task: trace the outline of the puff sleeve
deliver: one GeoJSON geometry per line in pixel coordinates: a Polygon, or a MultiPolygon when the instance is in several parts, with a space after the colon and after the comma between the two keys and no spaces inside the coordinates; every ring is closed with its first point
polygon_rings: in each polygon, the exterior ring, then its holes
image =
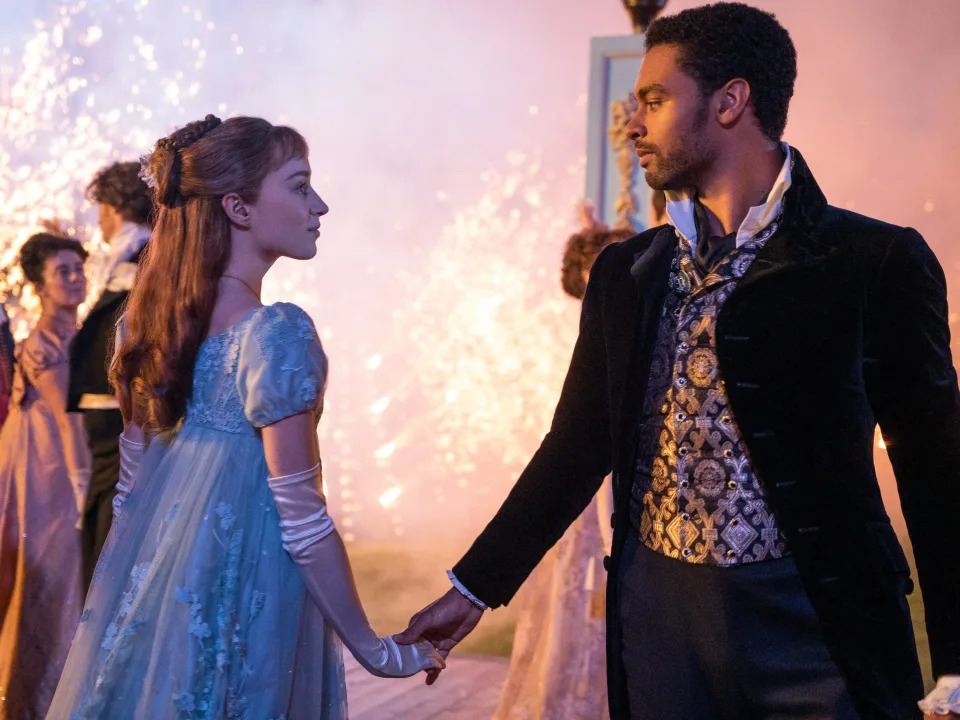
{"type": "Polygon", "coordinates": [[[316,411],[321,408],[327,373],[327,361],[312,321],[302,309],[290,303],[279,303],[261,308],[241,340],[237,368],[237,388],[247,419],[258,428],[305,411],[316,411]]]}
{"type": "Polygon", "coordinates": [[[56,334],[48,330],[37,330],[24,341],[18,358],[24,374],[29,382],[33,385],[42,373],[68,363],[69,357],[66,345],[56,334]]]}

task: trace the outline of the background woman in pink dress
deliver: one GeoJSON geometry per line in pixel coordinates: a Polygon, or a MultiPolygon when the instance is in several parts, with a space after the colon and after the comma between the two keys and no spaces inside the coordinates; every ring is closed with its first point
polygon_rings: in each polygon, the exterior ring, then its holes
{"type": "Polygon", "coordinates": [[[43,233],[32,236],[22,247],[19,259],[25,275],[41,298],[42,314],[35,328],[18,349],[9,414],[0,433],[0,685],[0,719],[43,719],[55,689],[82,609],[79,514],[89,476],[90,458],[80,415],[66,412],[69,343],[77,329],[77,308],[87,294],[83,265],[87,254],[78,241],[43,233]]]}

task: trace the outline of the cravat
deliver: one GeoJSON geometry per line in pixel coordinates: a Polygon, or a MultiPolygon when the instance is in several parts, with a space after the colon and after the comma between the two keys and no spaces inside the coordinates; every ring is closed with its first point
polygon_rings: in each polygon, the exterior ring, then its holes
{"type": "Polygon", "coordinates": [[[724,236],[716,236],[698,239],[694,259],[695,265],[701,276],[706,276],[719,264],[722,259],[736,248],[736,233],[731,233],[724,236]]]}
{"type": "Polygon", "coordinates": [[[701,277],[708,275],[722,259],[736,248],[736,232],[721,236],[711,236],[709,232],[710,225],[705,210],[698,200],[695,204],[695,213],[697,229],[697,241],[694,256],[694,264],[701,277]]]}

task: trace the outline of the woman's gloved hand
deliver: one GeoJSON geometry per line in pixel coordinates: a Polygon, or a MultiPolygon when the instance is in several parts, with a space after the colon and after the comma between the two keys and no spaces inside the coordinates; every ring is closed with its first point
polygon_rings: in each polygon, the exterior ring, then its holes
{"type": "Polygon", "coordinates": [[[321,491],[321,472],[319,464],[300,473],[267,478],[279,511],[281,535],[284,546],[298,566],[309,594],[351,653],[367,671],[381,677],[407,677],[424,670],[444,668],[446,664],[431,643],[422,640],[411,645],[399,645],[390,637],[378,637],[370,627],[358,596],[345,548],[327,511],[325,499],[321,491]]]}

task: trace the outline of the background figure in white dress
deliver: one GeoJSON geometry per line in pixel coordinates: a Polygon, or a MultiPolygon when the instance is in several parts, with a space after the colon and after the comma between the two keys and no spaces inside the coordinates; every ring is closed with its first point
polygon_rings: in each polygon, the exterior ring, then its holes
{"type": "MultiPolygon", "coordinates": [[[[612,539],[610,521],[613,504],[611,484],[608,478],[588,506],[536,568],[523,587],[510,667],[493,720],[593,720],[608,717],[606,679],[604,555],[609,554],[612,539]]],[[[585,202],[582,211],[586,227],[568,240],[563,259],[561,281],[564,292],[582,301],[591,267],[602,250],[635,234],[632,230],[610,229],[594,217],[592,206],[585,202]]]]}

